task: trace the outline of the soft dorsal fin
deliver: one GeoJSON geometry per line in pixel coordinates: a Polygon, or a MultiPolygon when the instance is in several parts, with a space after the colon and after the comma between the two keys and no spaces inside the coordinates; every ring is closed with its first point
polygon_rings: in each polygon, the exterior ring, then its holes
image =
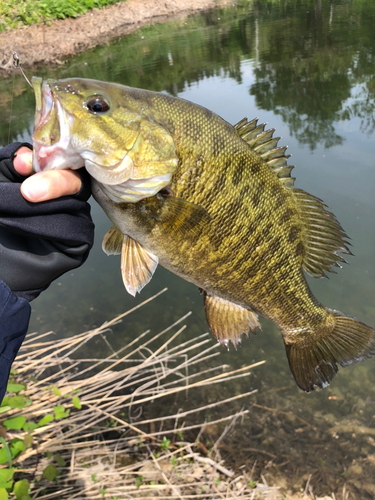
{"type": "Polygon", "coordinates": [[[256,118],[249,122],[246,117],[234,126],[240,136],[267,164],[272,172],[277,176],[284,187],[290,188],[294,186],[295,178],[291,177],[291,172],[294,166],[287,166],[287,160],[291,155],[285,155],[286,147],[277,147],[279,137],[273,138],[274,129],[264,130],[266,124],[257,125],[258,119],[256,118]]]}
{"type": "Polygon", "coordinates": [[[304,252],[302,264],[304,270],[313,277],[321,277],[326,276],[324,271],[334,272],[331,268],[332,266],[341,267],[339,262],[347,263],[338,253],[353,255],[348,247],[351,244],[347,241],[348,237],[335,216],[328,210],[326,205],[319,199],[302,190],[294,188],[292,193],[301,223],[301,241],[304,246],[304,252]]]}

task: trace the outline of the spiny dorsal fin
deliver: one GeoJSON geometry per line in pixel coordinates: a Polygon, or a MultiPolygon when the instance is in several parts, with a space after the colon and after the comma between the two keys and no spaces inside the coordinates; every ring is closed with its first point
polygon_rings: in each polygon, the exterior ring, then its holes
{"type": "Polygon", "coordinates": [[[287,166],[287,160],[291,155],[285,155],[286,147],[277,147],[279,137],[273,138],[274,129],[264,130],[266,124],[257,125],[258,119],[256,118],[249,122],[246,117],[234,126],[241,138],[266,162],[270,169],[280,180],[284,187],[293,188],[295,179],[290,174],[294,166],[287,166]]]}
{"type": "Polygon", "coordinates": [[[220,344],[229,349],[229,340],[236,349],[241,343],[241,337],[243,333],[248,339],[248,333],[250,329],[254,334],[256,327],[261,328],[257,315],[251,311],[244,308],[234,303],[216,296],[209,295],[204,291],[204,305],[207,321],[212,332],[220,344]]]}
{"type": "Polygon", "coordinates": [[[341,267],[339,262],[347,263],[338,253],[342,253],[351,255],[351,251],[348,247],[347,235],[334,215],[328,210],[326,205],[319,199],[300,189],[293,189],[292,193],[301,222],[301,226],[302,232],[301,236],[305,251],[302,264],[305,271],[313,277],[321,277],[326,276],[324,271],[334,272],[331,268],[332,266],[341,267]]]}

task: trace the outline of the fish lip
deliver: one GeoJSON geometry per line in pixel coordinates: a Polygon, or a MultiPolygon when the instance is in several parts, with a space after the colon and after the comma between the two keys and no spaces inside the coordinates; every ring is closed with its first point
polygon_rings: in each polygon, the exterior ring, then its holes
{"type": "Polygon", "coordinates": [[[33,85],[36,101],[36,108],[34,124],[33,143],[34,148],[33,161],[33,171],[38,172],[49,170],[54,170],[68,168],[75,170],[84,166],[84,161],[81,155],[69,149],[73,121],[74,117],[70,115],[67,111],[63,109],[58,99],[55,98],[51,86],[52,80],[44,81],[41,78],[33,77],[33,85]],[[47,146],[35,138],[35,131],[44,124],[54,106],[57,111],[57,117],[60,135],[58,141],[47,146]]]}
{"type": "Polygon", "coordinates": [[[34,124],[34,128],[36,128],[40,120],[42,108],[42,85],[43,81],[41,77],[37,77],[33,76],[32,79],[32,86],[34,91],[36,104],[35,109],[34,124]]]}

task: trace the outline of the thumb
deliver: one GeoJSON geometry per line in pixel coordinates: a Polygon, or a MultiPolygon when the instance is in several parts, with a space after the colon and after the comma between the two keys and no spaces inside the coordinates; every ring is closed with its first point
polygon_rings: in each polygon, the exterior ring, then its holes
{"type": "Polygon", "coordinates": [[[50,170],[32,175],[24,181],[21,187],[21,192],[25,199],[31,202],[37,202],[50,200],[63,196],[76,194],[81,189],[81,179],[78,173],[71,170],[50,170]]]}

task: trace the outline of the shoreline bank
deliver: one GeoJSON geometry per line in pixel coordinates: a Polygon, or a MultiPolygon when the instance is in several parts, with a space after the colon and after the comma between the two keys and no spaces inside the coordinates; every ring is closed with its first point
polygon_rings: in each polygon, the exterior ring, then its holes
{"type": "Polygon", "coordinates": [[[174,19],[184,17],[190,14],[230,4],[229,0],[165,0],[161,3],[156,0],[129,0],[101,9],[95,9],[75,18],[54,21],[48,26],[43,24],[27,26],[0,34],[0,77],[8,77],[13,70],[13,51],[17,52],[23,67],[30,68],[47,64],[62,64],[63,60],[97,46],[106,44],[115,39],[127,35],[148,24],[165,22],[174,19]]]}

